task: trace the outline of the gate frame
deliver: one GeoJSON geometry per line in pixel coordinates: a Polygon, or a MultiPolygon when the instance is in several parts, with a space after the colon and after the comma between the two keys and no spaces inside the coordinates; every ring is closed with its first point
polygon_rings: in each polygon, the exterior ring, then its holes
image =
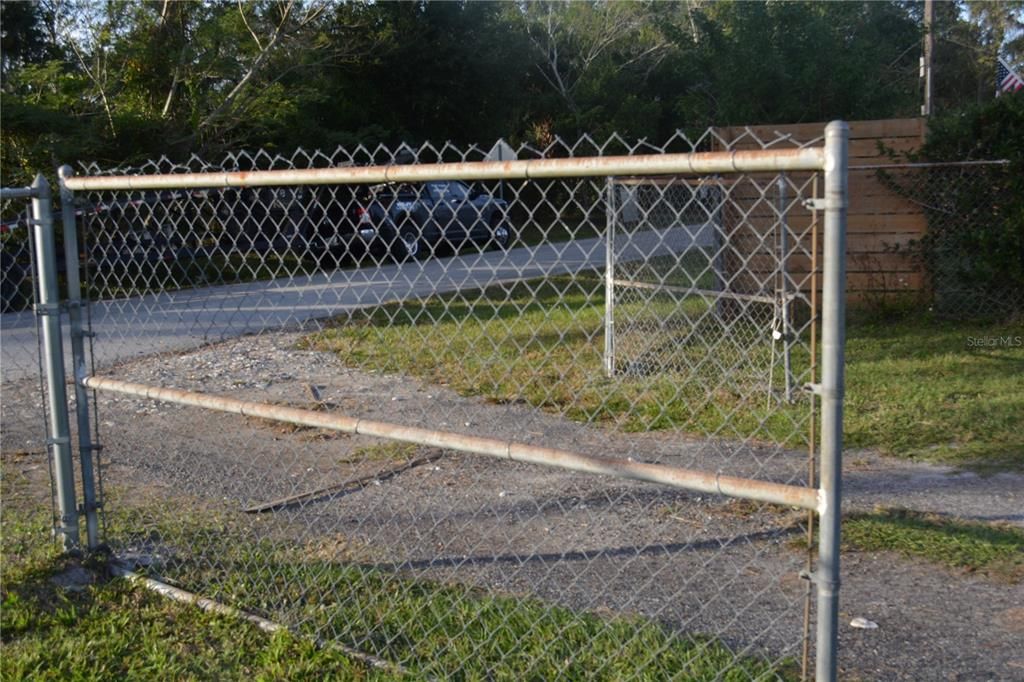
{"type": "MultiPolygon", "coordinates": [[[[55,487],[59,516],[54,531],[65,553],[77,551],[80,545],[79,512],[76,499],[62,333],[60,293],[58,287],[56,254],[50,185],[42,174],[38,174],[29,188],[0,188],[0,199],[31,199],[31,216],[28,222],[32,232],[38,299],[33,306],[35,317],[40,318],[41,362],[45,376],[47,416],[46,443],[52,463],[52,483],[55,487]]],[[[77,269],[77,254],[76,265],[67,269],[77,269]]]]}
{"type": "MultiPolygon", "coordinates": [[[[816,681],[835,682],[837,674],[839,561],[845,325],[845,259],[849,125],[839,120],[826,125],[824,148],[715,152],[489,162],[476,162],[244,172],[191,173],[132,176],[72,176],[66,166],[60,170],[61,195],[66,207],[72,207],[76,190],[132,190],[178,188],[212,188],[325,184],[369,184],[434,180],[522,180],[573,177],[597,177],[803,171],[824,171],[825,198],[812,201],[812,208],[824,210],[823,284],[822,289],[822,381],[807,388],[821,400],[820,441],[821,462],[819,488],[783,487],[814,495],[819,520],[818,568],[809,577],[817,588],[816,681]]],[[[628,473],[618,464],[600,469],[590,468],[606,461],[540,447],[525,453],[520,445],[464,436],[340,417],[353,430],[373,425],[376,436],[429,444],[461,442],[463,451],[512,459],[514,451],[522,461],[620,475],[628,473]]],[[[701,490],[698,479],[712,479],[719,494],[724,477],[664,467],[681,475],[662,481],[683,488],[701,490]]],[[[760,500],[767,482],[733,478],[729,495],[760,500]]],[[[115,388],[101,378],[85,376],[84,353],[79,364],[76,359],[76,388],[115,388]]],[[[69,292],[69,300],[81,300],[77,252],[68,263],[69,285],[79,289],[69,292]]],[[[65,236],[77,244],[74,210],[63,211],[65,236]]],[[[279,409],[270,417],[286,421],[302,418],[301,411],[279,409]]],[[[142,387],[158,399],[170,400],[173,395],[154,387],[142,387]]],[[[209,408],[219,399],[204,395],[209,408]]],[[[91,454],[91,445],[81,452],[91,454]]]]}

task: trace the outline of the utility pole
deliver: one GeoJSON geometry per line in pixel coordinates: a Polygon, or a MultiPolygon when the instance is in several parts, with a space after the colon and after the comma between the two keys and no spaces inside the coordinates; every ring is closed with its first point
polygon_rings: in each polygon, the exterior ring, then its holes
{"type": "Polygon", "coordinates": [[[924,27],[925,31],[923,55],[921,59],[921,71],[920,76],[924,82],[924,102],[921,109],[922,116],[929,117],[933,112],[933,66],[934,36],[933,32],[934,12],[933,0],[925,0],[924,11],[924,27]]]}

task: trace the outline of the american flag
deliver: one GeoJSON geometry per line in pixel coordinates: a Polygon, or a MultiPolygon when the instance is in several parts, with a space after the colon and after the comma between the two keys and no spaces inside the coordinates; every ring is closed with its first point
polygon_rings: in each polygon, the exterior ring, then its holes
{"type": "Polygon", "coordinates": [[[996,79],[997,87],[997,96],[1005,92],[1015,92],[1024,88],[1024,80],[1018,75],[1012,69],[1002,58],[998,58],[997,73],[996,79]]]}

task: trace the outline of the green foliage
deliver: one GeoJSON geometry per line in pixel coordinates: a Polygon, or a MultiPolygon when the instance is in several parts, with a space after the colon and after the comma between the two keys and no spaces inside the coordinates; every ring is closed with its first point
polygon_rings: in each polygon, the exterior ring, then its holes
{"type": "Polygon", "coordinates": [[[776,3],[726,2],[709,4],[697,17],[700,37],[697,45],[678,56],[683,64],[673,63],[691,82],[678,84],[674,110],[686,121],[709,125],[737,125],[778,122],[825,121],[834,118],[856,119],[889,117],[913,112],[917,97],[915,64],[918,55],[910,49],[919,42],[919,30],[913,18],[897,3],[846,3],[796,2],[776,3]]]}
{"type": "MultiPolygon", "coordinates": [[[[675,130],[721,125],[887,117],[917,113],[920,5],[896,0],[869,3],[769,2],[662,3],[590,0],[570,3],[394,2],[364,3],[298,2],[97,2],[69,0],[59,3],[4,3],[2,140],[3,184],[18,184],[33,172],[84,159],[113,164],[163,155],[178,160],[194,152],[210,158],[229,148],[307,148],[423,142],[489,145],[497,137],[546,147],[557,135],[667,139],[675,130]]],[[[939,105],[990,97],[995,51],[1003,44],[1009,55],[1021,42],[1020,3],[937,3],[939,105]]]]}
{"type": "Polygon", "coordinates": [[[114,163],[164,155],[177,160],[193,152],[212,157],[227,148],[279,148],[430,141],[487,144],[499,137],[546,146],[556,134],[666,138],[677,129],[708,125],[853,117],[881,117],[912,110],[915,98],[914,51],[900,54],[916,41],[916,22],[902,3],[638,3],[621,1],[561,3],[300,3],[92,2],[73,0],[53,4],[5,3],[2,128],[4,184],[17,184],[36,171],[83,159],[114,163]]]}
{"type": "MultiPolygon", "coordinates": [[[[919,245],[940,304],[954,292],[970,292],[977,300],[991,302],[1001,314],[1024,311],[1024,144],[1024,94],[1020,92],[935,118],[930,124],[928,138],[919,156],[926,161],[996,160],[1009,160],[1007,167],[966,168],[952,180],[947,171],[927,174],[921,187],[915,190],[928,199],[925,203],[929,224],[928,233],[919,245]]],[[[962,302],[955,299],[949,306],[962,302]]]]}

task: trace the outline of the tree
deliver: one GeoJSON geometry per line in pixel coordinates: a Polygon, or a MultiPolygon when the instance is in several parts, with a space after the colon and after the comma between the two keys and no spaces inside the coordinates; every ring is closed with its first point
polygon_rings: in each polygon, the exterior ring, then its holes
{"type": "Polygon", "coordinates": [[[12,70],[31,63],[43,61],[54,56],[51,52],[52,45],[47,42],[44,27],[44,19],[41,7],[37,3],[23,2],[0,2],[0,24],[3,28],[0,34],[0,79],[5,80],[8,73],[12,70]]]}
{"type": "Polygon", "coordinates": [[[661,7],[651,3],[606,0],[568,3],[541,1],[528,2],[513,9],[539,58],[536,67],[543,80],[567,107],[578,134],[595,115],[586,108],[597,106],[605,93],[605,87],[626,73],[640,89],[650,74],[672,49],[672,45],[661,30],[661,7]]]}
{"type": "Polygon", "coordinates": [[[675,98],[674,111],[690,125],[729,125],[775,122],[823,121],[832,118],[872,118],[915,113],[917,102],[917,47],[920,43],[920,25],[897,3],[723,3],[704,4],[695,17],[699,33],[698,48],[684,57],[694,62],[686,68],[695,80],[675,98]]]}

